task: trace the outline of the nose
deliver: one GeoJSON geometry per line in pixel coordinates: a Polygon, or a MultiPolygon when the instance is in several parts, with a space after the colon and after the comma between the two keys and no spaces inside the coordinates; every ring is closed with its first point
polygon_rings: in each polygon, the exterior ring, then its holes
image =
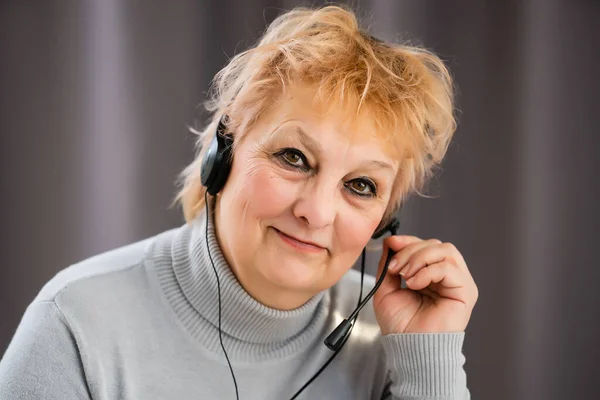
{"type": "Polygon", "coordinates": [[[308,226],[313,229],[319,229],[333,224],[337,213],[336,203],[338,198],[337,193],[337,188],[335,184],[331,182],[314,182],[314,185],[307,185],[301,193],[294,205],[293,212],[296,217],[305,221],[308,226]]]}

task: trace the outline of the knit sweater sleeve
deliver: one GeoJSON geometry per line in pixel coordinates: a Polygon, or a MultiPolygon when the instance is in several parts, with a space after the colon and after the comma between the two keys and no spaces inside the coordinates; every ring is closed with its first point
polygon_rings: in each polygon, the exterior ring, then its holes
{"type": "Polygon", "coordinates": [[[29,306],[21,322],[0,363],[0,399],[16,399],[27,400],[31,399],[60,400],[90,399],[78,348],[72,333],[64,317],[53,301],[36,301],[29,306]]]}
{"type": "Polygon", "coordinates": [[[386,335],[381,338],[385,355],[390,378],[389,387],[385,390],[382,400],[470,400],[470,393],[467,387],[467,380],[464,368],[465,358],[462,352],[464,333],[437,333],[435,334],[394,334],[386,335]]]}

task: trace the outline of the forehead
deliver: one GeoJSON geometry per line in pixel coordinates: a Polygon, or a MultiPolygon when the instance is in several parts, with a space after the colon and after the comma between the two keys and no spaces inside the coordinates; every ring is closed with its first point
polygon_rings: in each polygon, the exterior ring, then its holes
{"type": "Polygon", "coordinates": [[[313,87],[295,84],[287,87],[285,92],[270,111],[261,118],[259,131],[263,141],[278,137],[294,137],[300,129],[305,132],[326,147],[334,145],[356,148],[360,148],[364,157],[377,156],[393,160],[397,159],[398,147],[391,138],[390,132],[385,132],[375,124],[372,115],[366,107],[357,115],[355,106],[344,104],[336,98],[327,98],[317,95],[317,91],[313,87]]]}

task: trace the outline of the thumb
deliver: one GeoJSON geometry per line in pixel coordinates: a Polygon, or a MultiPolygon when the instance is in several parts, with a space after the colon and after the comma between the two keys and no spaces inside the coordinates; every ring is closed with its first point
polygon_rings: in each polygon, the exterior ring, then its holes
{"type": "MultiPolygon", "coordinates": [[[[403,235],[395,235],[384,240],[383,245],[383,252],[378,267],[376,279],[380,277],[391,249],[395,254],[410,244],[421,241],[423,240],[415,236],[403,235]]],[[[388,270],[384,279],[381,285],[373,297],[383,298],[388,294],[402,289],[402,282],[401,278],[397,273],[393,273],[388,270]]]]}

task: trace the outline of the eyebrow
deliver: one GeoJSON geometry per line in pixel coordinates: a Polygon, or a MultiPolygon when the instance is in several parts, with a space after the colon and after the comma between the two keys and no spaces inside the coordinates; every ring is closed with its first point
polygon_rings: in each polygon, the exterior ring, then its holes
{"type": "Polygon", "coordinates": [[[371,160],[363,163],[364,166],[375,166],[384,169],[388,169],[394,171],[395,169],[393,166],[385,162],[377,160],[371,160]]]}
{"type": "MultiPolygon", "coordinates": [[[[282,129],[280,133],[296,133],[297,137],[302,144],[312,150],[320,154],[324,152],[322,147],[320,143],[305,132],[300,126],[295,126],[289,129],[282,129]]],[[[388,169],[394,171],[395,169],[393,166],[385,162],[377,160],[369,160],[362,163],[362,167],[378,167],[384,169],[388,169]]]]}
{"type": "Polygon", "coordinates": [[[301,127],[296,126],[292,128],[292,131],[296,133],[298,138],[303,145],[316,152],[320,154],[323,154],[323,149],[320,143],[305,132],[301,127]]]}

